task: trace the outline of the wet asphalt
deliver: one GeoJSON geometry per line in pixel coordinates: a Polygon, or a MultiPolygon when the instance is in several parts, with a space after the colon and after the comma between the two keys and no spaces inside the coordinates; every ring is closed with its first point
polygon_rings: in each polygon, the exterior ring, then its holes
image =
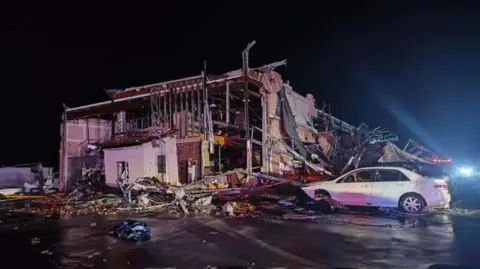
{"type": "Polygon", "coordinates": [[[395,213],[378,213],[350,212],[318,217],[314,220],[286,220],[271,218],[257,218],[228,219],[208,216],[198,217],[172,217],[154,214],[141,214],[126,216],[82,216],[65,218],[2,212],[0,218],[1,268],[27,268],[33,265],[37,268],[161,268],[169,267],[184,268],[204,268],[208,266],[235,266],[309,268],[424,268],[436,264],[464,264],[480,269],[480,215],[473,211],[440,213],[427,213],[420,216],[412,216],[395,213]],[[146,222],[152,229],[152,240],[142,243],[123,242],[108,236],[108,229],[128,217],[146,222]]]}

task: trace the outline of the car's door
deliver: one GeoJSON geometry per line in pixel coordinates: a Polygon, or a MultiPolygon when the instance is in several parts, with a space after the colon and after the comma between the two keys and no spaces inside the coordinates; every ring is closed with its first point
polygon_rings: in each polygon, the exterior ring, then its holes
{"type": "Polygon", "coordinates": [[[332,197],[341,203],[346,205],[365,206],[369,206],[371,203],[371,185],[374,179],[374,170],[364,169],[349,174],[337,181],[334,188],[336,193],[332,197]]]}
{"type": "Polygon", "coordinates": [[[377,169],[375,172],[375,181],[372,185],[372,206],[387,207],[397,207],[400,196],[411,190],[411,182],[408,177],[399,170],[391,169],[377,169]]]}

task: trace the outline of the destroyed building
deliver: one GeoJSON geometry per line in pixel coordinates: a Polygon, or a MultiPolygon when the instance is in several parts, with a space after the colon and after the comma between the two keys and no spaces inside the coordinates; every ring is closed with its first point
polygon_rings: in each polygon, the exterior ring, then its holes
{"type": "Polygon", "coordinates": [[[328,174],[344,165],[363,141],[373,141],[378,134],[373,135],[365,124],[357,128],[332,116],[324,109],[319,109],[312,94],[301,95],[273,69],[286,62],[280,62],[257,68],[245,68],[218,75],[203,73],[196,76],[119,90],[108,90],[111,99],[103,102],[72,108],[65,107],[61,129],[59,177],[62,190],[69,189],[80,176],[83,168],[93,168],[104,171],[107,184],[114,185],[122,175],[132,180],[143,177],[155,177],[168,184],[175,185],[189,183],[204,176],[243,167],[247,172],[260,171],[266,174],[281,175],[308,173],[328,174]]]}

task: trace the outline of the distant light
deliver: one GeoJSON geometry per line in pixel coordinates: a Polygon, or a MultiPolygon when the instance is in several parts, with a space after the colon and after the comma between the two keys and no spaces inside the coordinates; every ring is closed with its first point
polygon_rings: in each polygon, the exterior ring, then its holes
{"type": "Polygon", "coordinates": [[[431,160],[433,161],[431,162],[438,163],[451,163],[451,159],[450,158],[448,159],[443,159],[435,158],[431,160]]]}
{"type": "Polygon", "coordinates": [[[464,176],[467,176],[468,177],[472,175],[473,169],[473,168],[468,166],[464,166],[464,167],[459,168],[459,173],[464,176]]]}

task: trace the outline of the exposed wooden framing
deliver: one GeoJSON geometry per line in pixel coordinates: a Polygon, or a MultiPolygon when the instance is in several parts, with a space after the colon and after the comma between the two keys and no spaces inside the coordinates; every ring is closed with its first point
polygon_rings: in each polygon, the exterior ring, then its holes
{"type": "Polygon", "coordinates": [[[111,123],[111,135],[110,139],[113,139],[115,135],[116,119],[116,117],[117,115],[115,111],[113,114],[112,112],[111,123]]]}
{"type": "MultiPolygon", "coordinates": [[[[168,92],[164,92],[166,93],[162,94],[163,98],[163,126],[167,126],[165,125],[168,124],[167,107],[167,102],[168,92]]],[[[163,90],[163,86],[161,89],[163,90]]]]}
{"type": "Polygon", "coordinates": [[[89,124],[88,117],[85,118],[86,126],[87,144],[91,143],[90,142],[90,133],[89,124]]]}
{"type": "Polygon", "coordinates": [[[158,94],[157,106],[158,120],[157,118],[158,124],[158,126],[163,126],[163,120],[164,116],[162,107],[164,96],[165,95],[161,94],[161,88],[157,88],[157,96],[158,94]]]}
{"type": "Polygon", "coordinates": [[[169,124],[168,124],[170,129],[173,129],[173,123],[172,106],[172,93],[173,89],[171,89],[168,91],[168,95],[169,103],[168,101],[169,111],[168,118],[169,124]]]}
{"type": "Polygon", "coordinates": [[[191,89],[191,96],[190,100],[191,104],[190,103],[191,109],[191,117],[190,115],[191,121],[191,130],[194,131],[195,131],[195,97],[195,86],[192,86],[191,89]]]}
{"type": "Polygon", "coordinates": [[[182,128],[185,130],[184,137],[187,137],[188,133],[188,84],[187,86],[184,82],[182,87],[183,89],[183,94],[182,94],[184,98],[182,104],[183,109],[182,110],[183,115],[184,119],[183,123],[184,125],[182,128]]]}
{"type": "Polygon", "coordinates": [[[227,82],[226,85],[226,106],[225,110],[226,118],[225,122],[228,124],[230,123],[230,82],[227,82]]]}
{"type": "Polygon", "coordinates": [[[249,137],[249,129],[250,125],[249,120],[249,91],[250,93],[249,86],[249,77],[248,73],[249,69],[249,50],[255,45],[256,41],[252,41],[254,42],[249,43],[245,49],[242,54],[243,58],[243,68],[244,90],[244,103],[245,123],[244,121],[245,129],[245,138],[247,139],[246,144],[246,169],[249,174],[252,172],[252,148],[251,141],[249,137]]]}
{"type": "Polygon", "coordinates": [[[195,84],[195,114],[194,121],[197,122],[197,126],[196,130],[199,132],[201,132],[200,119],[200,109],[199,111],[200,105],[200,89],[195,84]]]}
{"type": "MultiPolygon", "coordinates": [[[[113,99],[118,99],[122,98],[129,97],[141,94],[148,93],[150,88],[159,86],[162,88],[166,88],[165,86],[168,84],[173,86],[174,85],[179,82],[181,82],[189,84],[189,85],[195,83],[201,83],[201,77],[202,76],[198,75],[197,76],[189,77],[176,80],[169,81],[158,83],[136,87],[129,88],[124,91],[119,92],[115,94],[114,95],[113,99]]],[[[169,89],[168,87],[167,90],[169,89]]]]}
{"type": "MultiPolygon", "coordinates": [[[[99,114],[109,114],[121,110],[129,110],[129,109],[141,107],[148,104],[151,92],[150,92],[149,88],[143,88],[136,90],[132,90],[125,93],[125,96],[116,94],[113,100],[71,108],[67,108],[68,118],[71,119],[75,119],[82,118],[86,116],[95,116],[99,114]]],[[[242,87],[243,83],[242,76],[238,76],[211,81],[207,81],[207,86],[214,92],[212,87],[216,87],[225,86],[226,82],[230,80],[230,92],[231,96],[238,92],[238,87],[242,87]]],[[[190,86],[195,87],[200,90],[202,86],[202,78],[200,77],[187,80],[183,82],[190,86]]],[[[168,96],[168,93],[175,85],[172,83],[159,83],[162,95],[168,96]]],[[[249,76],[247,79],[251,85],[262,86],[261,82],[249,76]]],[[[260,97],[260,94],[251,90],[250,90],[248,95],[260,97]]],[[[167,104],[169,102],[168,97],[166,97],[167,104]]]]}
{"type": "Polygon", "coordinates": [[[185,85],[185,110],[187,111],[187,115],[188,115],[189,107],[189,95],[191,91],[189,91],[189,86],[187,85],[185,85]]]}
{"type": "Polygon", "coordinates": [[[184,110],[184,102],[183,104],[184,98],[184,92],[183,83],[180,82],[179,89],[179,97],[180,107],[180,111],[183,112],[184,110]]]}
{"type": "Polygon", "coordinates": [[[178,129],[177,122],[177,114],[178,110],[177,103],[178,96],[177,92],[177,88],[173,88],[173,103],[174,109],[172,117],[173,117],[173,127],[176,129],[178,129]]]}
{"type": "Polygon", "coordinates": [[[64,110],[62,117],[63,130],[62,139],[62,159],[61,163],[62,167],[62,179],[60,182],[60,191],[66,191],[67,189],[68,177],[68,149],[67,151],[68,143],[68,118],[67,109],[65,105],[66,104],[63,104],[64,110]]]}
{"type": "MultiPolygon", "coordinates": [[[[205,80],[205,75],[203,71],[202,72],[202,80],[201,95],[199,98],[198,102],[199,108],[199,115],[200,115],[199,119],[199,123],[201,127],[200,130],[200,132],[204,132],[205,128],[203,120],[204,116],[203,110],[204,112],[203,106],[204,102],[203,101],[205,97],[205,90],[206,84],[204,80],[205,80]],[[201,102],[200,99],[200,98],[202,98],[201,102]]],[[[200,91],[199,92],[200,94],[200,91]]]]}

